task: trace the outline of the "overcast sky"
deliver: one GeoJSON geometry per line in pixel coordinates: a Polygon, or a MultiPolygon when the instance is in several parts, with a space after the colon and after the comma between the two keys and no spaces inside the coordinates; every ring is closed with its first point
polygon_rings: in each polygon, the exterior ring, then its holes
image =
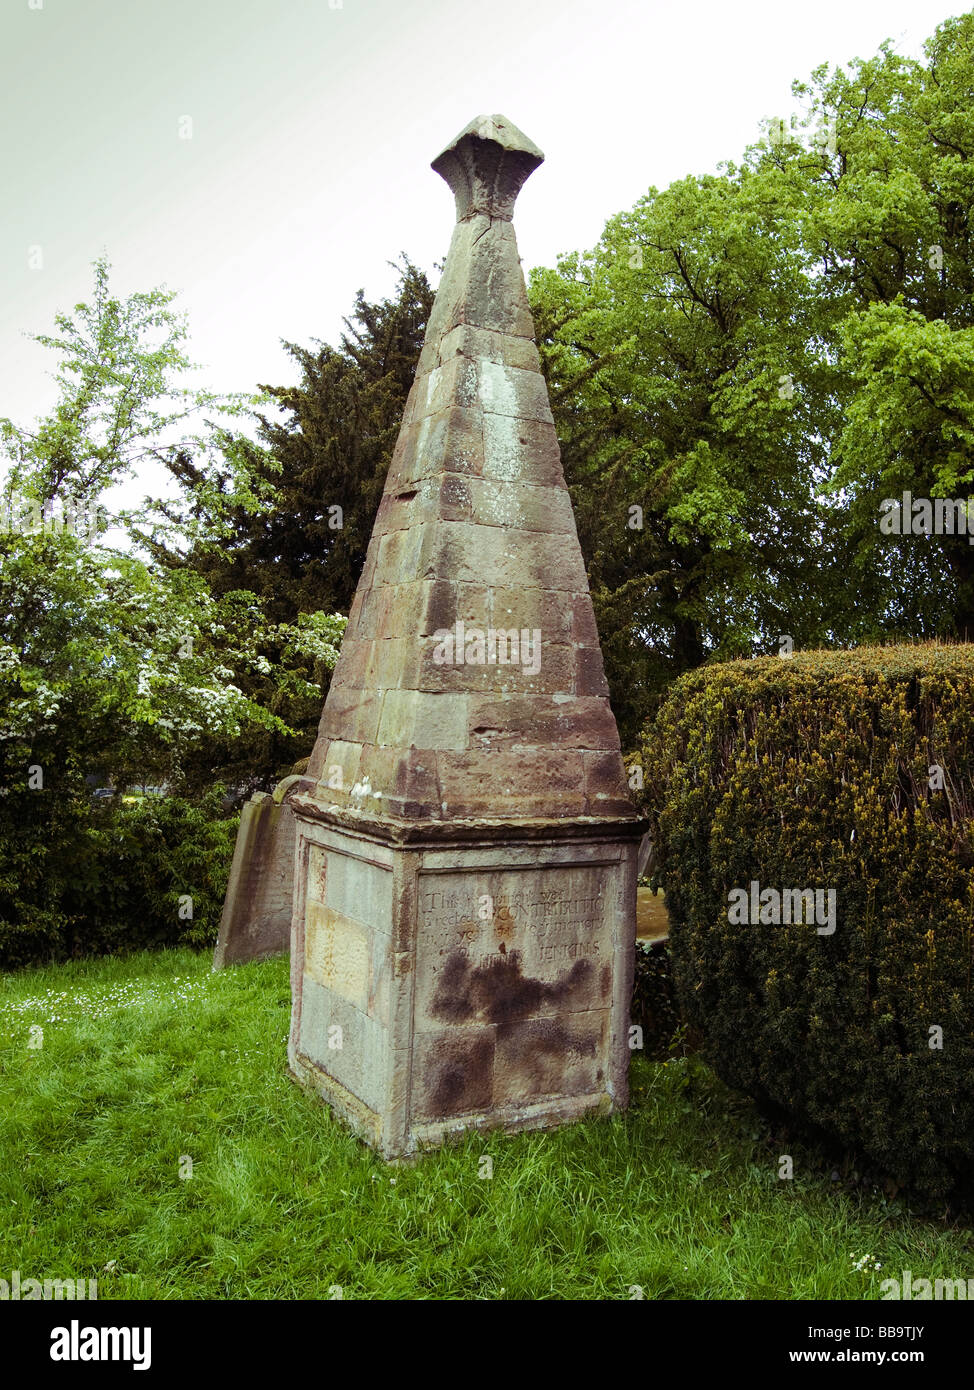
{"type": "Polygon", "coordinates": [[[136,0],[0,0],[0,139],[3,143],[3,215],[0,221],[0,413],[24,425],[53,402],[52,356],[21,335],[50,329],[53,315],[90,294],[90,261],[106,250],[120,294],[168,284],[189,316],[191,356],[207,365],[200,381],[217,390],[242,390],[295,379],[279,341],[335,340],[359,286],[373,297],[389,292],[395,279],[385,263],[403,250],[428,271],[445,255],[454,216],[452,195],[428,163],[476,113],[503,113],[545,151],[546,161],[519,198],[515,224],[525,270],[596,241],[606,220],[653,186],[713,170],[758,137],[760,119],[791,112],[790,82],[819,64],[872,55],[885,37],[914,57],[937,24],[964,7],[932,0],[664,0],[136,0]]]}

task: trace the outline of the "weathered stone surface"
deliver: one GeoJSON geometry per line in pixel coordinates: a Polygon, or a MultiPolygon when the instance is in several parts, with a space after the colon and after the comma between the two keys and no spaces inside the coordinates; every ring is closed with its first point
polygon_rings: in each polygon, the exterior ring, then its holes
{"type": "Polygon", "coordinates": [[[253,796],[243,807],[213,961],[213,969],[286,952],[289,948],[292,916],[296,827],[288,794],[298,788],[310,788],[315,782],[310,778],[290,777],[270,795],[264,793],[253,796]]]}
{"type": "Polygon", "coordinates": [[[575,1014],[567,1023],[558,1018],[531,1019],[500,1026],[496,1031],[494,1066],[494,1097],[497,1104],[522,1104],[551,1095],[583,1095],[596,1092],[604,1080],[602,1061],[609,1024],[609,1010],[575,1014]]]}
{"type": "MultiPolygon", "coordinates": [[[[435,636],[423,639],[420,651],[421,660],[418,684],[422,690],[433,692],[493,691],[512,696],[516,694],[546,696],[559,692],[571,694],[576,671],[574,658],[575,649],[567,644],[540,646],[541,666],[536,672],[530,666],[502,662],[466,662],[462,664],[449,664],[437,660],[441,644],[435,636]]],[[[479,744],[473,751],[483,762],[485,749],[479,744]]],[[[476,641],[468,640],[463,648],[469,653],[476,641]]],[[[467,628],[464,635],[469,639],[476,630],[467,628]]],[[[502,645],[498,640],[497,645],[499,655],[502,645]]],[[[519,651],[522,637],[518,632],[519,651]]]]}
{"type": "Polygon", "coordinates": [[[510,219],[517,192],[542,155],[505,117],[474,120],[434,163],[455,193],[458,219],[308,772],[310,789],[294,799],[298,824],[293,923],[290,1067],[389,1158],[409,1155],[469,1127],[549,1125],[622,1107],[628,1099],[628,1007],[633,967],[636,863],[643,827],[631,803],[604,676],[594,616],[510,219]]]}
{"type": "Polygon", "coordinates": [[[370,833],[339,831],[319,815],[304,822],[291,977],[295,995],[289,1056],[296,1074],[318,1090],[366,1138],[390,1157],[409,1154],[467,1127],[548,1125],[626,1103],[628,1000],[632,971],[636,840],[579,835],[571,840],[501,843],[486,828],[479,842],[449,848],[427,843],[405,851],[381,842],[377,822],[370,833]],[[336,922],[352,946],[342,963],[336,950],[336,922]],[[329,927],[324,951],[316,945],[323,914],[329,927]]]}
{"type": "MultiPolygon", "coordinates": [[[[491,589],[490,623],[498,629],[510,628],[540,630],[546,642],[556,646],[570,645],[574,643],[572,595],[564,591],[539,588],[509,588],[497,586],[491,589]]],[[[522,709],[522,716],[530,718],[528,709],[522,709]]],[[[544,707],[539,703],[539,711],[544,707]]]]}
{"type": "Polygon", "coordinates": [[[496,331],[474,328],[464,323],[445,335],[439,346],[439,359],[441,363],[458,354],[468,357],[534,371],[540,371],[540,361],[536,345],[532,339],[514,337],[496,331]]]}
{"type": "Polygon", "coordinates": [[[576,531],[570,498],[567,491],[513,482],[509,483],[491,479],[456,479],[450,481],[462,484],[466,504],[464,516],[476,524],[519,530],[547,532],[570,536],[574,542],[576,531]]]}
{"type": "Polygon", "coordinates": [[[478,476],[484,471],[484,444],[482,414],[479,408],[450,407],[433,416],[427,416],[417,423],[407,426],[394,452],[385,493],[407,490],[421,481],[448,473],[455,473],[478,476]]]}
{"type": "Polygon", "coordinates": [[[466,627],[478,627],[485,628],[490,625],[491,599],[492,591],[478,585],[443,579],[428,582],[428,595],[426,611],[418,635],[422,637],[432,636],[438,631],[453,630],[457,621],[463,621],[466,627]]]}
{"type": "Polygon", "coordinates": [[[464,750],[467,745],[467,699],[465,695],[450,693],[432,693],[410,690],[390,690],[385,693],[377,738],[379,744],[395,747],[464,750]]]}
{"type": "Polygon", "coordinates": [[[619,737],[614,719],[604,700],[588,697],[573,697],[560,701],[553,696],[547,709],[532,700],[529,714],[523,697],[513,696],[502,698],[492,694],[488,696],[472,696],[467,705],[468,741],[474,745],[487,741],[492,748],[514,751],[532,748],[549,748],[553,745],[574,747],[579,749],[613,751],[619,749],[619,737]]]}
{"type": "Polygon", "coordinates": [[[321,782],[328,790],[354,787],[359,781],[358,775],[363,747],[361,743],[342,740],[319,740],[308,766],[308,777],[321,782]],[[318,758],[325,759],[327,754],[327,762],[317,763],[318,758]]]}
{"type": "MultiPolygon", "coordinates": [[[[332,688],[324,708],[318,737],[371,744],[375,742],[381,710],[381,692],[376,688],[369,690],[350,685],[342,685],[332,688]]],[[[378,663],[373,654],[378,644],[370,642],[367,666],[367,671],[374,670],[378,663]]]]}
{"type": "Polygon", "coordinates": [[[461,753],[442,751],[437,754],[436,765],[444,818],[475,818],[484,800],[489,800],[497,818],[543,817],[555,809],[567,815],[584,813],[581,792],[584,776],[581,754],[574,751],[537,749],[529,753],[492,747],[489,758],[485,758],[481,750],[461,753]]]}
{"type": "Polygon", "coordinates": [[[368,997],[369,975],[369,938],[365,927],[317,902],[309,901],[306,916],[305,968],[307,973],[323,987],[346,999],[360,1010],[364,1010],[368,997]]]}
{"type": "Polygon", "coordinates": [[[589,648],[583,647],[576,648],[576,672],[575,693],[584,696],[593,696],[608,699],[609,691],[605,677],[601,651],[597,646],[589,648]]]}
{"type": "Polygon", "coordinates": [[[485,414],[483,421],[483,476],[505,481],[526,483],[557,488],[565,486],[554,424],[497,414],[485,414]]]}
{"type": "Polygon", "coordinates": [[[438,1032],[417,1034],[414,1051],[415,1082],[411,1098],[413,1116],[418,1121],[430,1121],[490,1110],[493,1098],[494,1037],[492,1031],[480,1029],[445,1029],[438,1032]]]}
{"type": "Polygon", "coordinates": [[[625,808],[631,804],[628,795],[620,794],[619,787],[625,784],[625,769],[621,755],[618,751],[604,752],[585,751],[583,756],[586,813],[593,816],[606,815],[626,815],[625,808]]]}
{"type": "Polygon", "coordinates": [[[572,639],[577,645],[598,647],[599,643],[597,630],[591,600],[587,594],[573,595],[572,604],[572,620],[571,631],[572,639]]]}
{"type": "Polygon", "coordinates": [[[515,199],[528,176],[544,161],[543,153],[522,133],[501,115],[481,116],[475,118],[445,150],[432,162],[432,166],[449,184],[455,196],[458,223],[475,214],[485,214],[490,218],[512,219],[515,199]]]}

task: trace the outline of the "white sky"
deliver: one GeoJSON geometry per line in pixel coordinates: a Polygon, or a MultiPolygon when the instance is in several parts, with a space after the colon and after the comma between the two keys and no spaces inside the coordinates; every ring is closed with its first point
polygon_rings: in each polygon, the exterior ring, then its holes
{"type": "Polygon", "coordinates": [[[656,186],[735,158],[759,135],[759,120],[793,110],[789,84],[819,64],[872,55],[886,36],[900,52],[920,57],[922,40],[962,5],[928,0],[710,0],[680,4],[630,0],[341,0],[248,0],[3,0],[0,12],[0,125],[3,159],[3,216],[0,220],[0,413],[24,424],[53,403],[52,354],[22,338],[23,330],[49,331],[53,316],[91,293],[90,262],[104,249],[113,263],[113,288],[120,294],[164,284],[181,292],[175,306],[189,312],[190,355],[207,365],[199,380],[215,390],[243,390],[296,377],[278,341],[335,340],[360,285],[371,298],[390,291],[395,277],[385,264],[403,250],[428,271],[445,255],[454,218],[452,195],[428,163],[474,115],[504,113],[544,150],[547,159],[519,196],[515,224],[525,269],[595,243],[607,218],[656,186]],[[43,270],[27,268],[31,246],[42,248],[43,270]],[[192,140],[178,138],[183,116],[192,117],[192,140]]]}

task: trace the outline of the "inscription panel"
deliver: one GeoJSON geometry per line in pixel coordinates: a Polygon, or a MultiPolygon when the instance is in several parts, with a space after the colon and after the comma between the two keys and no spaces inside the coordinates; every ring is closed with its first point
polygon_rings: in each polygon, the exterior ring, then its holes
{"type": "Polygon", "coordinates": [[[305,946],[305,971],[322,986],[331,990],[364,1011],[368,1002],[369,966],[369,947],[367,930],[358,923],[311,899],[307,902],[305,946]]]}
{"type": "Polygon", "coordinates": [[[387,868],[313,843],[308,852],[305,903],[305,934],[304,971],[317,981],[382,1022],[388,1021],[391,956],[392,874],[387,868]]]}
{"type": "Polygon", "coordinates": [[[577,865],[420,874],[415,1012],[416,1031],[426,1031],[446,1024],[501,1023],[609,1007],[611,988],[613,927],[623,906],[621,873],[616,865],[577,865]]]}

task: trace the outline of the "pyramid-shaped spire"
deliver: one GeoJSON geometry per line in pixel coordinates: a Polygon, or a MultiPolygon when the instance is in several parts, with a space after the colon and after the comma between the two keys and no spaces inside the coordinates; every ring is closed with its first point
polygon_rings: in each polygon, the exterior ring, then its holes
{"type": "Polygon", "coordinates": [[[432,164],[455,192],[457,221],[308,772],[318,782],[313,800],[373,818],[424,821],[632,816],[589,591],[538,353],[511,220],[516,194],[544,156],[510,121],[498,115],[477,117],[432,164]]]}

